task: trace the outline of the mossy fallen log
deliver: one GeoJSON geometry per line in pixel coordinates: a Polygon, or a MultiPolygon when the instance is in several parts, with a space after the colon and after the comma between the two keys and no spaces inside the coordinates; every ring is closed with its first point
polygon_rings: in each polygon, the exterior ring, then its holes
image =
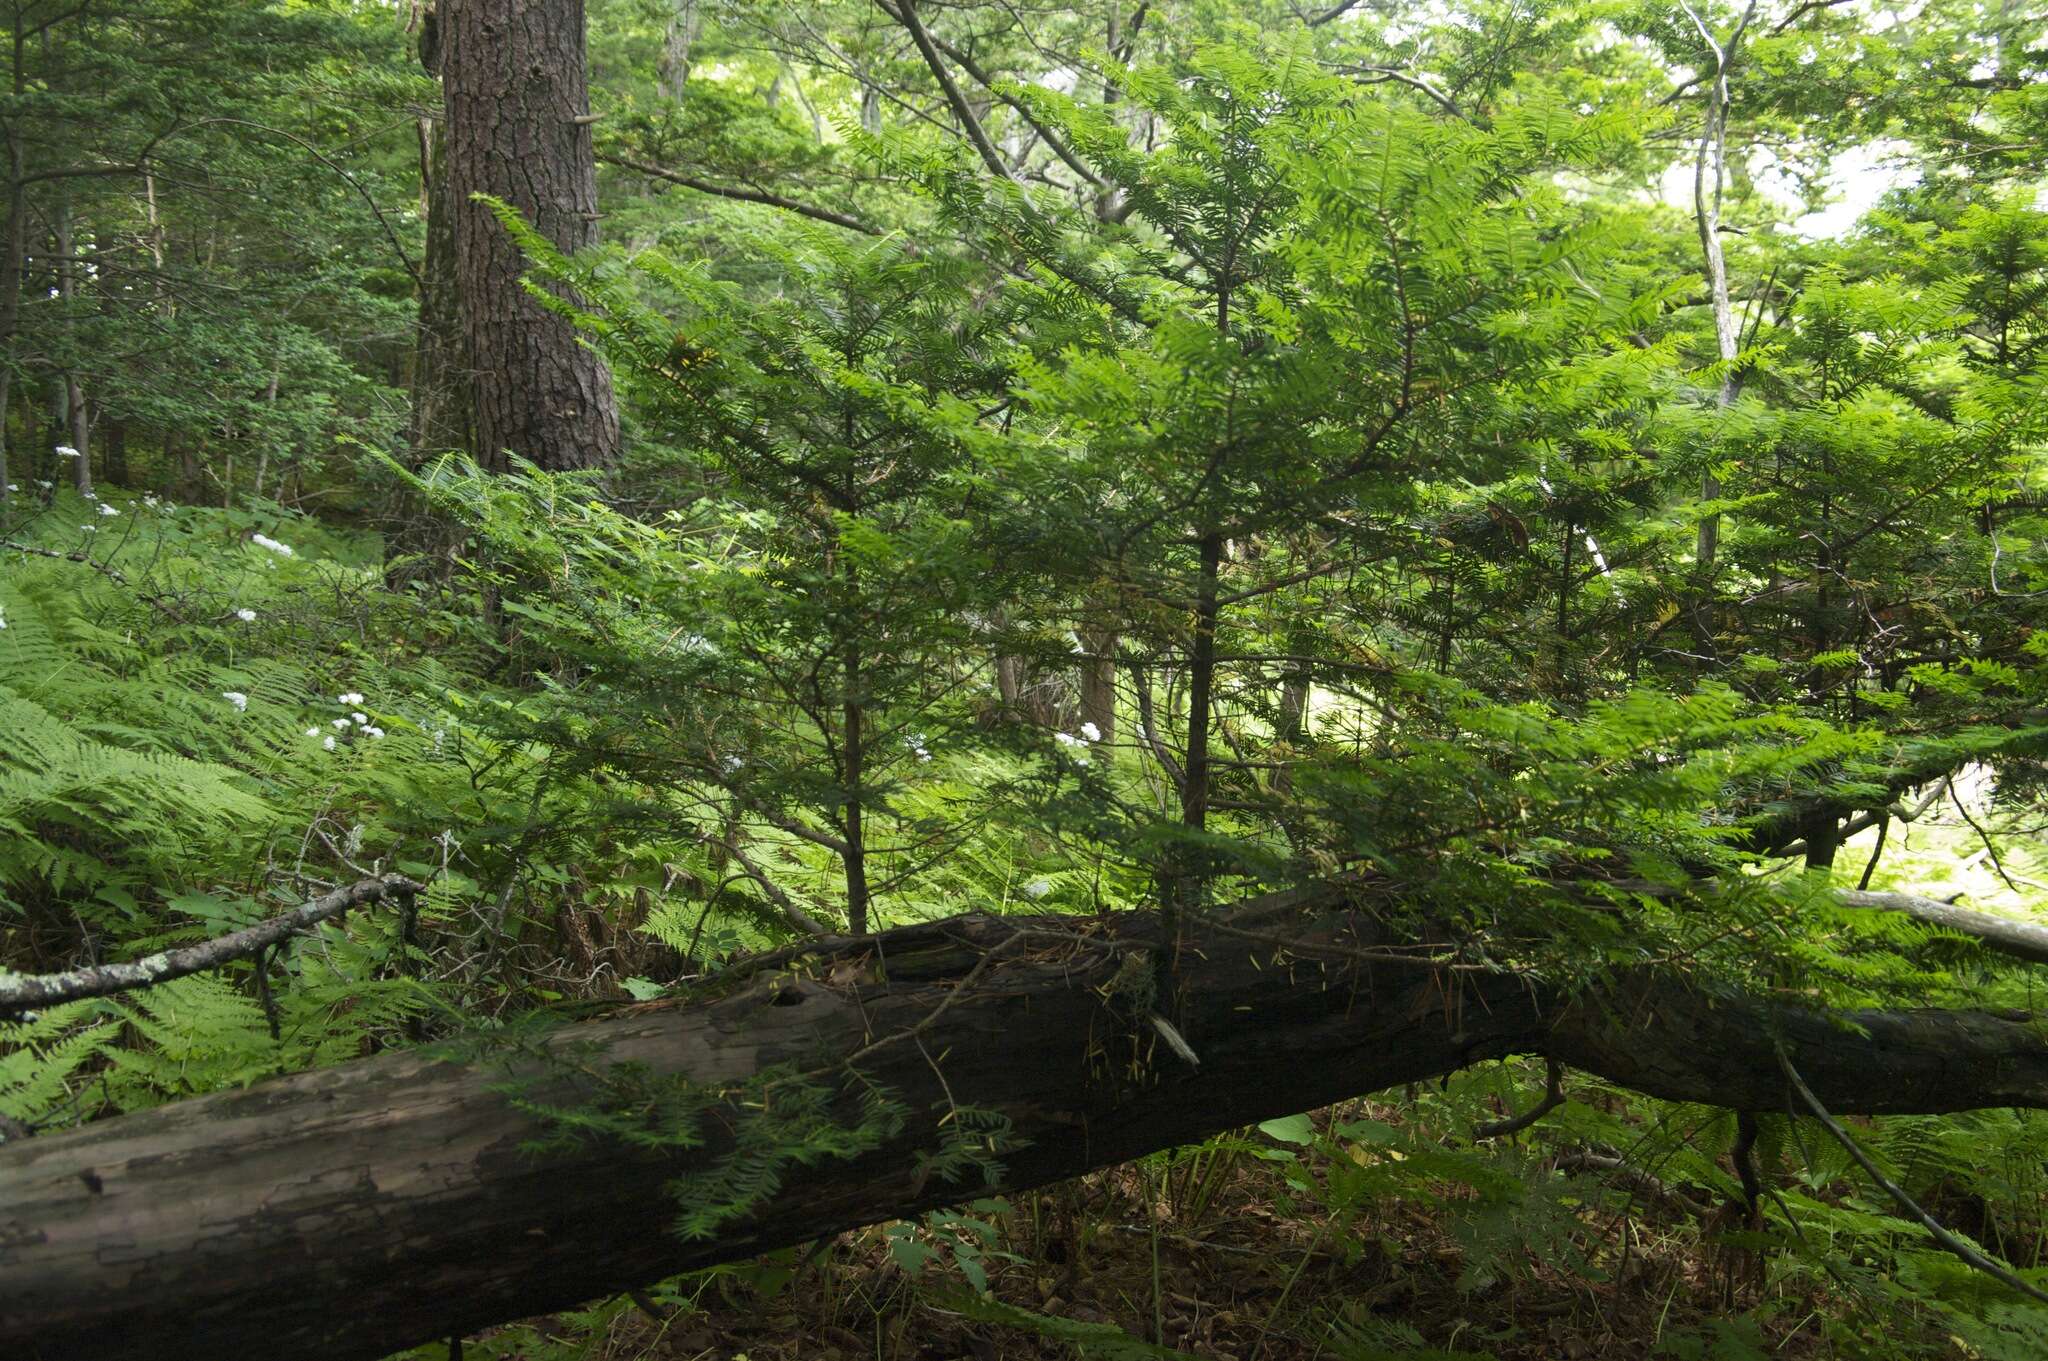
{"type": "Polygon", "coordinates": [[[1569,997],[1518,976],[1457,965],[1386,937],[1368,916],[1328,908],[1311,917],[1296,899],[1189,926],[1177,950],[1174,997],[1149,996],[1160,925],[1149,913],[1080,919],[960,918],[793,950],[711,996],[631,1006],[515,1043],[393,1053],[0,1146],[0,1354],[28,1359],[272,1355],[361,1359],[948,1202],[1047,1183],[1248,1123],[1443,1074],[1485,1058],[1536,1052],[1652,1095],[1762,1111],[1788,1108],[1777,1043],[1832,1111],[1937,1112],[1987,1106],[2048,1106],[2048,1039],[2023,1015],[1899,1010],[1832,1016],[1696,988],[1678,974],[1645,971],[1569,997]],[[831,1120],[866,1129],[858,1152],[780,1166],[773,1191],[698,1218],[710,1237],[677,1237],[679,1177],[685,1201],[742,1184],[731,1160],[757,1122],[796,1092],[825,1095],[831,1120]],[[663,1087],[687,1094],[695,1146],[572,1137],[543,1111],[585,1109],[653,1131],[663,1087]]]}

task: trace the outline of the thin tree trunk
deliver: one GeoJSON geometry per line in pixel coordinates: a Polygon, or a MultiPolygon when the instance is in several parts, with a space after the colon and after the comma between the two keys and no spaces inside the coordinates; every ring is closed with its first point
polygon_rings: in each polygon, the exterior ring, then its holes
{"type": "MultiPolygon", "coordinates": [[[[1695,214],[1711,301],[1718,355],[1725,367],[1717,396],[1717,408],[1724,413],[1733,403],[1738,385],[1732,364],[1739,354],[1739,341],[1720,236],[1720,216],[1726,165],[1726,122],[1731,99],[1729,77],[1747,27],[1755,11],[1755,0],[1751,0],[1726,43],[1718,42],[1704,22],[1689,6],[1685,10],[1706,42],[1715,61],[1714,75],[1708,86],[1694,181],[1695,214]]],[[[1711,578],[1719,546],[1719,514],[1703,516],[1697,530],[1695,560],[1701,579],[1711,578]]],[[[1701,499],[1711,502],[1722,494],[1719,482],[1710,466],[1702,475],[1701,499]]]]}
{"type": "MultiPolygon", "coordinates": [[[[93,484],[90,463],[90,424],[84,389],[74,368],[67,366],[62,373],[62,397],[68,445],[76,452],[68,461],[73,465],[73,486],[81,496],[92,496],[93,484]]],[[[65,308],[67,325],[75,324],[74,306],[76,295],[72,218],[68,196],[60,190],[55,216],[55,240],[59,293],[65,308]]]]}
{"type": "Polygon", "coordinates": [[[846,846],[843,856],[850,934],[861,935],[867,932],[871,898],[865,859],[866,854],[862,781],[865,777],[865,707],[860,698],[861,673],[857,651],[849,644],[846,653],[844,674],[847,691],[843,702],[842,763],[846,798],[842,828],[846,846]]]}
{"type": "MultiPolygon", "coordinates": [[[[127,450],[128,422],[122,417],[104,416],[107,429],[105,467],[108,481],[115,486],[125,488],[130,484],[127,450]]],[[[4,409],[4,403],[0,403],[0,409],[4,409]]]]}
{"type": "MultiPolygon", "coordinates": [[[[6,500],[11,479],[6,436],[6,413],[12,375],[26,255],[26,205],[24,152],[20,140],[11,125],[6,130],[8,158],[7,228],[4,259],[0,261],[5,276],[0,278],[0,501],[6,500]]],[[[14,45],[13,89],[18,99],[24,87],[22,40],[18,30],[14,45]]]]}
{"type": "MultiPolygon", "coordinates": [[[[260,499],[263,494],[271,448],[271,438],[267,430],[259,432],[258,458],[251,496],[260,499]]],[[[274,367],[265,391],[264,402],[267,417],[273,415],[281,378],[280,370],[274,367]]]]}
{"type": "MultiPolygon", "coordinates": [[[[449,174],[448,123],[444,116],[420,119],[420,192],[426,239],[412,389],[413,411],[408,441],[415,464],[434,454],[451,451],[472,452],[470,368],[466,355],[457,266],[456,225],[458,216],[449,174]]],[[[421,36],[420,59],[429,74],[439,77],[443,68],[439,20],[429,13],[421,36]]]]}
{"type": "Polygon", "coordinates": [[[1094,725],[1102,742],[1113,741],[1116,730],[1116,655],[1120,639],[1116,630],[1083,628],[1077,632],[1084,651],[1079,670],[1080,711],[1083,721],[1094,725]]]}
{"type": "Polygon", "coordinates": [[[662,53],[658,63],[658,90],[663,97],[670,100],[681,100],[690,74],[692,51],[700,30],[701,20],[699,0],[671,0],[672,7],[665,27],[662,53]]]}

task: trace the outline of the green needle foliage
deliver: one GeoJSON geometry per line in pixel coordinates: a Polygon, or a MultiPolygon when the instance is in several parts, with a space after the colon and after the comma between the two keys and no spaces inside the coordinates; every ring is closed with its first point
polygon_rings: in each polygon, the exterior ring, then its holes
{"type": "MultiPolygon", "coordinates": [[[[1412,6],[589,0],[589,71],[603,247],[569,257],[502,203],[477,203],[526,253],[529,291],[611,366],[626,439],[617,467],[567,475],[540,449],[430,448],[409,411],[469,400],[418,332],[455,249],[427,223],[449,114],[419,57],[425,11],[364,0],[30,2],[0,15],[7,273],[0,319],[0,970],[47,973],[214,938],[372,872],[426,880],[416,916],[368,908],[211,975],[0,1021],[0,1117],[36,1132],[433,1039],[478,1062],[526,1063],[503,1093],[549,1132],[534,1150],[697,1159],[672,1187],[681,1235],[715,1240],[805,1167],[872,1156],[910,1119],[888,1092],[789,1066],[702,1086],[527,1041],[566,1006],[717,994],[764,948],[981,912],[1161,911],[1169,927],[1251,894],[1345,877],[1391,938],[1570,991],[1655,965],[1700,990],[1818,1007],[2038,1007],[2030,974],[1970,938],[1836,898],[1862,882],[2037,919],[2048,901],[2048,81],[2048,25],[2026,5],[1673,5],[1516,0],[1412,6]]],[[[2039,1356],[2045,1316],[1933,1248],[1808,1120],[1655,1101],[1570,1074],[1567,1100],[1511,1140],[1474,1134],[1537,1100],[1538,1073],[1505,1064],[1333,1117],[1274,1122],[1147,1162],[1141,1233],[1200,1239],[1236,1196],[1300,1237],[1261,1256],[1247,1352],[1351,1357],[1531,1355],[1548,1345],[1500,1303],[1549,1279],[1668,1291],[1643,1355],[2039,1356]],[[1343,1271],[1416,1275],[1418,1218],[1438,1237],[1461,1327],[1398,1312],[1343,1271]],[[1651,1221],[1681,1266],[1641,1274],[1651,1221]]],[[[1165,1285],[1114,1324],[1006,1290],[1045,1267],[1045,1203],[989,1205],[885,1234],[899,1276],[960,1274],[946,1317],[1080,1355],[1171,1356],[1165,1285]]],[[[2039,1277],[2046,1226],[2040,1115],[1988,1111],[1857,1125],[1870,1156],[1985,1249],[2039,1277]]],[[[977,1194],[1021,1144],[1003,1113],[951,1107],[914,1173],[977,1194]]],[[[1132,954],[1103,1001],[1117,1029],[1149,1032],[1184,1002],[1164,951],[1132,954]]],[[[1064,1210],[1066,1276],[1108,1213],[1064,1210]]],[[[735,1270],[661,1293],[683,1303],[737,1287],[735,1270]]]]}

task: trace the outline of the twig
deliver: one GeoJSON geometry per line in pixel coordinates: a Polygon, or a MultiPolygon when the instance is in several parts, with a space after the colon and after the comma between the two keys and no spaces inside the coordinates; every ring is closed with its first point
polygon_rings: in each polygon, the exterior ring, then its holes
{"type": "Polygon", "coordinates": [[[800,933],[815,937],[830,937],[835,935],[829,928],[807,913],[778,885],[736,845],[728,845],[727,850],[749,878],[761,889],[777,912],[785,922],[800,933]]]}
{"type": "Polygon", "coordinates": [[[2013,892],[2019,891],[2004,866],[1990,835],[1973,817],[1955,787],[1952,776],[1946,780],[1947,790],[1963,818],[1978,835],[1999,876],[2013,892]]]}
{"type": "Polygon", "coordinates": [[[880,229],[853,216],[770,192],[741,186],[723,185],[609,152],[599,152],[594,159],[653,178],[715,196],[778,208],[867,235],[882,235],[880,229]]]}
{"type": "Polygon", "coordinates": [[[141,589],[123,573],[109,564],[95,559],[86,551],[69,552],[50,549],[9,539],[0,540],[0,548],[54,560],[75,562],[89,567],[105,576],[117,585],[134,592],[138,598],[162,611],[175,621],[183,623],[188,621],[166,594],[141,589]]]}
{"type": "Polygon", "coordinates": [[[1671,1186],[1653,1174],[1635,1166],[1618,1155],[1587,1150],[1579,1150],[1560,1156],[1553,1165],[1561,1172],[1604,1173],[1625,1184],[1632,1194],[1662,1203],[1667,1207],[1704,1219],[1711,1213],[1709,1207],[1671,1186]]]}
{"type": "Polygon", "coordinates": [[[1867,891],[1884,849],[1891,819],[1888,813],[1880,818],[1878,825],[1878,833],[1869,858],[1857,884],[1857,891],[1867,891]]]}
{"type": "Polygon", "coordinates": [[[388,874],[339,889],[303,904],[288,913],[234,933],[191,946],[157,953],[132,962],[109,964],[46,975],[0,978],[0,1016],[88,997],[105,996],[135,988],[152,986],[252,955],[354,907],[395,897],[411,897],[424,887],[398,874],[388,874]]]}
{"type": "Polygon", "coordinates": [[[1511,1135],[1530,1127],[1566,1100],[1561,1085],[1563,1073],[1562,1065],[1554,1058],[1547,1058],[1547,1086],[1545,1095],[1537,1104],[1525,1113],[1478,1126],[1474,1132],[1474,1140],[1491,1139],[1511,1135]]]}
{"type": "Polygon", "coordinates": [[[1970,1266],[2040,1303],[2048,1305],[2048,1295],[1945,1228],[1884,1173],[1813,1094],[1791,1062],[1781,1042],[1776,1048],[1779,1065],[1807,1109],[1843,1147],[1873,1181],[1888,1194],[1907,1216],[1918,1221],[1937,1244],[1970,1266]]]}
{"type": "Polygon", "coordinates": [[[885,10],[905,28],[926,64],[936,79],[948,104],[961,124],[964,133],[989,169],[998,177],[1022,185],[1015,173],[1007,166],[951,74],[918,13],[916,0],[899,0],[894,11],[885,10]]]}

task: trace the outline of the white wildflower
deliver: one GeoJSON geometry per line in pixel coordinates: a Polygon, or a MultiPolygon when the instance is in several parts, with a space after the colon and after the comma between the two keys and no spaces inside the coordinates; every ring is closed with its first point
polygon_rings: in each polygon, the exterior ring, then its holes
{"type": "Polygon", "coordinates": [[[1038,878],[1022,886],[1022,893],[1027,897],[1033,900],[1040,900],[1047,896],[1052,890],[1051,882],[1043,878],[1038,878]]]}
{"type": "Polygon", "coordinates": [[[69,445],[56,445],[53,451],[58,457],[74,458],[79,456],[79,450],[69,445]]]}
{"type": "Polygon", "coordinates": [[[738,771],[745,764],[740,756],[730,755],[723,758],[721,762],[721,767],[724,772],[729,775],[738,771]]]}
{"type": "Polygon", "coordinates": [[[1083,740],[1065,732],[1055,732],[1055,741],[1064,746],[1078,748],[1085,745],[1083,740]]]}
{"type": "Polygon", "coordinates": [[[1097,725],[1091,721],[1083,723],[1080,727],[1080,733],[1085,740],[1092,743],[1102,741],[1102,734],[1097,725]]]}
{"type": "Polygon", "coordinates": [[[40,479],[36,479],[36,485],[41,489],[47,490],[52,487],[52,483],[48,480],[40,479]]]}
{"type": "Polygon", "coordinates": [[[361,693],[350,691],[339,696],[337,702],[347,706],[357,706],[364,703],[364,697],[361,693]]]}
{"type": "Polygon", "coordinates": [[[331,735],[325,737],[322,744],[325,751],[331,751],[335,750],[336,744],[336,739],[331,735]]]}
{"type": "Polygon", "coordinates": [[[89,523],[79,526],[82,531],[90,533],[97,532],[99,526],[89,523]]]}
{"type": "Polygon", "coordinates": [[[19,484],[15,483],[7,483],[7,490],[11,493],[18,492],[20,489],[19,484]]]}
{"type": "Polygon", "coordinates": [[[0,611],[0,630],[4,630],[7,626],[4,616],[4,611],[0,611]]]}
{"type": "Polygon", "coordinates": [[[369,722],[367,714],[361,711],[355,711],[350,716],[357,726],[367,726],[369,722]]]}
{"type": "Polygon", "coordinates": [[[235,611],[235,616],[240,620],[244,622],[254,622],[257,618],[257,614],[253,609],[245,608],[240,608],[235,611]]]}
{"type": "Polygon", "coordinates": [[[381,739],[385,734],[383,728],[372,725],[364,728],[364,733],[369,737],[373,739],[381,739]]]}
{"type": "Polygon", "coordinates": [[[251,535],[251,542],[276,554],[283,557],[292,557],[294,550],[287,545],[260,533],[251,535]]]}
{"type": "Polygon", "coordinates": [[[349,720],[346,718],[339,718],[332,721],[331,726],[338,731],[345,730],[349,727],[349,720]]]}
{"type": "Polygon", "coordinates": [[[317,737],[322,735],[320,727],[314,726],[305,730],[305,735],[309,737],[317,737]]]}
{"type": "Polygon", "coordinates": [[[248,697],[244,692],[222,692],[222,697],[235,707],[239,711],[246,711],[248,704],[248,697]]]}

